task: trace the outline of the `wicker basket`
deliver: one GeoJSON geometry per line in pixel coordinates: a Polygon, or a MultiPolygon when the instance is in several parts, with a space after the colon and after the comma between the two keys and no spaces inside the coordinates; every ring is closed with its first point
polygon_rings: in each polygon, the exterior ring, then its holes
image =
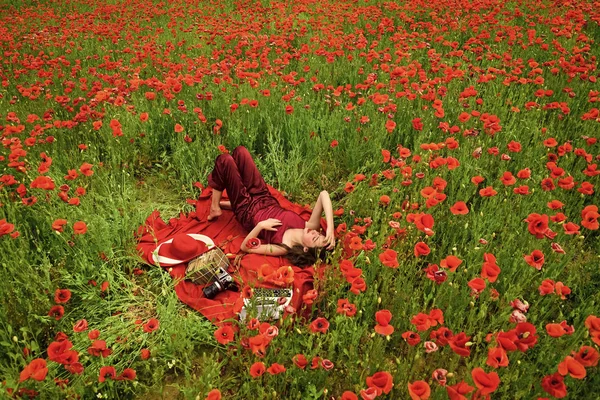
{"type": "Polygon", "coordinates": [[[217,278],[216,274],[219,269],[228,270],[229,264],[229,260],[224,252],[219,247],[214,247],[214,248],[204,253],[198,257],[190,261],[186,269],[186,278],[199,285],[205,285],[214,282],[217,278]]]}

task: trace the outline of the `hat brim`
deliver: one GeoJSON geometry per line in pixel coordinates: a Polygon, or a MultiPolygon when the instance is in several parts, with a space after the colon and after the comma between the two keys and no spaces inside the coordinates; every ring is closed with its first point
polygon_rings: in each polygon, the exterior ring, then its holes
{"type": "MultiPolygon", "coordinates": [[[[171,266],[181,264],[186,262],[190,260],[181,260],[173,259],[168,257],[160,256],[158,253],[162,245],[172,243],[173,237],[157,246],[155,250],[152,253],[152,260],[155,265],[163,267],[166,266],[171,266]]],[[[186,234],[195,240],[203,242],[207,246],[208,250],[212,249],[215,245],[213,241],[210,237],[204,235],[198,234],[186,234]]]]}

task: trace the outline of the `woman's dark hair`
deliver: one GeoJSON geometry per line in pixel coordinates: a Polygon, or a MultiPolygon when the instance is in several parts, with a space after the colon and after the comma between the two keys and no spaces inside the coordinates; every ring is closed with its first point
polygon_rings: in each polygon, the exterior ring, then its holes
{"type": "Polygon", "coordinates": [[[327,253],[326,247],[317,247],[307,248],[307,251],[304,250],[304,246],[300,245],[295,245],[290,247],[282,243],[277,243],[276,245],[286,249],[287,253],[285,256],[291,263],[293,265],[302,268],[309,267],[315,264],[318,259],[325,260],[327,253]]]}

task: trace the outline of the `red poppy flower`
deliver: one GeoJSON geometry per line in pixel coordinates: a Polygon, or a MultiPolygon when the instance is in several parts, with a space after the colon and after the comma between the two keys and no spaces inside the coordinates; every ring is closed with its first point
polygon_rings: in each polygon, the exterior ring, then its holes
{"type": "Polygon", "coordinates": [[[465,215],[469,213],[469,210],[465,202],[461,201],[457,201],[452,207],[451,205],[450,211],[455,215],[465,215]]]}
{"type": "Polygon", "coordinates": [[[428,314],[420,313],[416,315],[411,319],[411,324],[415,325],[417,330],[420,331],[425,331],[429,329],[432,325],[432,322],[430,317],[428,314]]]}
{"type": "Polygon", "coordinates": [[[594,347],[588,346],[582,346],[579,351],[575,355],[575,359],[582,365],[587,368],[589,367],[593,367],[597,366],[600,358],[598,351],[594,347]]]}
{"type": "Polygon", "coordinates": [[[215,388],[216,389],[213,389],[209,392],[208,393],[206,398],[204,399],[207,400],[221,400],[222,398],[222,396],[220,390],[215,388]]]}
{"type": "Polygon", "coordinates": [[[455,385],[445,387],[450,400],[466,400],[468,399],[464,396],[472,391],[476,388],[469,386],[466,382],[462,381],[455,385]]]}
{"type": "Polygon", "coordinates": [[[76,234],[85,234],[87,231],[87,226],[85,222],[81,221],[76,221],[73,226],[74,232],[76,234]]]}
{"type": "Polygon", "coordinates": [[[564,233],[568,235],[575,235],[580,233],[580,226],[571,222],[567,222],[567,223],[563,225],[564,233]]]}
{"type": "Polygon", "coordinates": [[[452,338],[453,334],[451,330],[445,327],[440,327],[439,329],[430,331],[430,336],[429,336],[431,340],[435,341],[436,344],[441,347],[447,345],[452,338]]]}
{"type": "Polygon", "coordinates": [[[439,368],[435,370],[434,370],[432,374],[432,379],[440,385],[445,386],[447,382],[447,378],[446,377],[448,373],[448,371],[444,369],[439,368]]]}
{"type": "MultiPolygon", "coordinates": [[[[565,377],[568,373],[572,377],[576,379],[581,379],[585,378],[586,374],[585,367],[581,363],[571,356],[567,356],[558,366],[558,372],[565,377]]],[[[556,325],[561,325],[557,324],[553,324],[556,325]]]]}
{"type": "Polygon", "coordinates": [[[571,294],[571,289],[560,281],[555,283],[555,290],[556,294],[560,296],[562,300],[565,300],[567,295],[571,294]]]}
{"type": "Polygon", "coordinates": [[[337,313],[342,314],[349,317],[353,317],[356,313],[357,310],[355,305],[349,302],[348,299],[339,299],[337,303],[337,313]]]}
{"type": "Polygon", "coordinates": [[[374,400],[377,396],[377,392],[376,388],[372,387],[369,387],[369,388],[361,390],[360,393],[362,399],[365,400],[374,400]]]}
{"type": "Polygon", "coordinates": [[[320,317],[316,319],[310,324],[310,328],[313,333],[317,333],[318,332],[322,333],[326,333],[329,327],[329,323],[326,318],[320,317]]]}
{"type": "Polygon", "coordinates": [[[522,185],[513,189],[513,193],[521,195],[528,195],[530,194],[529,189],[530,188],[526,185],[522,185]]]}
{"type": "Polygon", "coordinates": [[[267,372],[272,375],[275,375],[280,374],[286,371],[286,369],[284,365],[276,363],[273,363],[270,367],[266,369],[266,373],[267,372]]]}
{"type": "Polygon", "coordinates": [[[484,188],[479,191],[480,196],[483,197],[492,197],[496,195],[497,193],[498,192],[494,190],[492,186],[487,186],[489,187],[484,188]]]}
{"type": "Polygon", "coordinates": [[[560,212],[550,217],[550,219],[552,222],[559,223],[563,222],[567,219],[566,215],[560,212]]]}
{"type": "Polygon", "coordinates": [[[478,185],[484,181],[486,179],[481,176],[478,175],[471,178],[471,182],[476,185],[478,185]]]}
{"type": "Polygon", "coordinates": [[[42,381],[46,378],[48,371],[47,365],[45,359],[38,358],[31,361],[21,372],[19,378],[19,382],[23,382],[28,379],[32,379],[38,381],[42,381]]]}
{"type": "Polygon", "coordinates": [[[221,326],[214,332],[214,336],[215,338],[220,344],[225,345],[233,341],[234,340],[235,332],[232,326],[227,324],[221,326]]]}
{"type": "Polygon", "coordinates": [[[56,289],[54,299],[55,303],[67,303],[71,297],[71,293],[70,290],[66,289],[56,289]]]}
{"type": "Polygon", "coordinates": [[[387,163],[390,161],[391,155],[390,151],[385,149],[382,149],[381,152],[383,158],[383,162],[386,163],[387,163]]]}
{"type": "Polygon", "coordinates": [[[510,186],[515,184],[516,183],[516,179],[510,171],[505,171],[500,179],[502,183],[506,186],[510,186]]]}
{"type": "Polygon", "coordinates": [[[259,334],[254,336],[249,339],[249,343],[251,351],[256,355],[260,357],[264,357],[266,353],[266,348],[270,342],[272,338],[265,336],[267,335],[259,334]]]}
{"type": "Polygon", "coordinates": [[[482,292],[485,289],[486,285],[485,281],[481,278],[475,278],[468,282],[468,286],[473,290],[473,292],[477,294],[482,292]]]}
{"type": "Polygon", "coordinates": [[[305,368],[308,364],[308,362],[305,356],[301,354],[296,354],[292,359],[292,360],[296,366],[302,369],[306,369],[305,368]]]}
{"type": "Polygon", "coordinates": [[[382,264],[387,267],[392,268],[397,268],[399,265],[397,258],[397,252],[391,249],[386,249],[384,252],[379,255],[379,258],[382,264]]]}
{"type": "Polygon", "coordinates": [[[386,131],[389,133],[392,133],[394,130],[396,126],[396,124],[393,120],[389,119],[388,119],[385,124],[386,131]]]}
{"type": "Polygon", "coordinates": [[[526,179],[530,178],[531,174],[531,170],[528,168],[524,168],[526,169],[521,170],[517,173],[517,177],[520,179],[526,179]]]}
{"type": "Polygon", "coordinates": [[[556,243],[552,242],[554,243],[551,243],[551,247],[554,252],[561,254],[565,254],[565,253],[564,249],[559,245],[561,244],[556,243]]]}
{"type": "Polygon", "coordinates": [[[415,245],[414,249],[414,253],[415,257],[425,256],[429,254],[430,254],[430,249],[428,245],[423,242],[419,242],[415,245]]]}
{"type": "Polygon", "coordinates": [[[95,330],[91,330],[88,334],[88,338],[91,340],[94,340],[98,338],[100,334],[99,330],[93,329],[95,330]]]}
{"type": "Polygon", "coordinates": [[[440,261],[440,266],[443,268],[448,268],[451,272],[455,272],[457,268],[461,265],[463,261],[457,257],[453,255],[450,255],[440,261]]]}
{"type": "Polygon", "coordinates": [[[378,397],[383,394],[388,394],[394,386],[393,379],[392,375],[386,371],[381,371],[375,373],[375,374],[366,378],[366,383],[368,387],[374,387],[377,392],[378,397]]]}
{"type": "Polygon", "coordinates": [[[566,334],[566,332],[564,328],[561,324],[555,323],[548,323],[545,328],[548,335],[554,338],[557,338],[562,336],[566,334]]]}
{"type": "Polygon", "coordinates": [[[488,395],[496,390],[500,382],[500,378],[496,372],[485,373],[484,369],[478,368],[474,368],[471,373],[471,375],[476,386],[479,390],[480,394],[484,395],[488,395]]]}
{"type": "Polygon", "coordinates": [[[541,384],[543,390],[552,396],[556,398],[563,398],[567,396],[567,389],[564,383],[564,378],[558,372],[551,375],[548,375],[543,378],[541,384]]]}
{"type": "Polygon", "coordinates": [[[390,201],[391,201],[390,197],[386,195],[382,195],[381,197],[380,195],[379,203],[380,205],[385,206],[389,205],[390,201]]]}
{"type": "Polygon", "coordinates": [[[468,348],[470,345],[469,340],[471,336],[466,336],[465,332],[461,332],[451,338],[448,343],[453,351],[457,354],[463,357],[466,357],[470,355],[470,349],[468,348]]]}
{"type": "Polygon", "coordinates": [[[590,195],[594,194],[594,186],[592,183],[584,181],[584,183],[583,181],[577,191],[585,195],[590,195]]]}
{"type": "Polygon", "coordinates": [[[112,366],[104,366],[100,368],[99,377],[99,382],[102,383],[108,378],[115,379],[116,377],[116,371],[114,367],[112,366]]]}
{"type": "Polygon", "coordinates": [[[360,293],[365,291],[367,287],[366,283],[363,278],[359,277],[358,277],[353,280],[352,279],[350,291],[356,295],[360,293]]]}
{"type": "Polygon", "coordinates": [[[265,373],[266,369],[264,363],[260,362],[255,362],[250,368],[250,375],[254,378],[260,377],[261,376],[265,373]]]}
{"type": "Polygon", "coordinates": [[[402,334],[402,338],[411,346],[414,346],[418,344],[421,340],[420,336],[416,333],[411,331],[407,331],[402,334]]]}
{"type": "Polygon", "coordinates": [[[518,349],[523,352],[535,346],[537,342],[538,337],[536,334],[536,329],[534,325],[530,323],[526,322],[519,322],[514,329],[515,334],[516,334],[518,339],[516,343],[518,349]]]}
{"type": "Polygon", "coordinates": [[[499,266],[494,263],[490,262],[484,262],[482,266],[481,277],[487,279],[491,283],[495,282],[497,279],[501,270],[499,266]]]}
{"type": "Polygon", "coordinates": [[[108,357],[111,353],[112,355],[112,350],[107,348],[106,346],[106,342],[103,340],[95,340],[92,345],[92,346],[88,348],[88,353],[93,356],[100,357],[108,357]]]}
{"type": "Polygon", "coordinates": [[[84,319],[80,319],[82,320],[77,321],[74,326],[73,328],[74,332],[83,332],[87,330],[88,328],[88,322],[84,319]]]}
{"type": "Polygon", "coordinates": [[[531,213],[524,221],[528,223],[528,229],[530,233],[540,239],[544,237],[546,232],[548,229],[548,221],[549,219],[547,215],[543,214],[542,215],[535,213],[531,213]]]}
{"type": "Polygon", "coordinates": [[[251,238],[247,241],[246,246],[249,249],[254,249],[258,248],[261,244],[261,243],[260,239],[256,238],[251,238]]]}
{"type": "Polygon", "coordinates": [[[341,396],[340,400],[358,400],[358,398],[356,394],[352,392],[348,391],[344,391],[341,396]]]}
{"type": "Polygon", "coordinates": [[[553,280],[549,279],[545,279],[538,288],[541,295],[547,295],[555,292],[555,283],[553,280]]]}
{"type": "Polygon", "coordinates": [[[518,142],[512,141],[508,143],[507,147],[510,152],[520,152],[522,148],[520,143],[518,142]]]}
{"type": "Polygon", "coordinates": [[[86,176],[90,176],[94,174],[94,173],[93,169],[92,171],[93,165],[86,162],[80,166],[79,170],[82,174],[86,176]]]}
{"type": "Polygon", "coordinates": [[[594,205],[589,205],[584,208],[581,213],[582,220],[581,223],[582,226],[590,230],[598,230],[600,225],[598,221],[599,217],[600,217],[600,213],[598,213],[598,207],[594,205]]]}
{"type": "Polygon", "coordinates": [[[501,347],[495,347],[489,349],[486,364],[494,368],[503,367],[507,367],[509,364],[509,360],[507,356],[506,351],[501,347]]]}
{"type": "Polygon", "coordinates": [[[155,318],[151,318],[147,323],[143,325],[143,328],[144,332],[150,333],[155,331],[158,329],[159,329],[160,324],[158,320],[155,318]]]}
{"type": "Polygon", "coordinates": [[[60,320],[63,316],[64,314],[64,310],[63,306],[56,305],[51,307],[48,313],[48,316],[55,318],[56,320],[60,320]]]}
{"type": "Polygon", "coordinates": [[[444,320],[443,311],[440,309],[433,308],[430,312],[428,317],[429,317],[430,322],[431,326],[435,326],[439,323],[440,325],[444,324],[444,320]]]}
{"type": "Polygon", "coordinates": [[[423,123],[421,122],[421,118],[414,118],[412,121],[412,125],[414,129],[418,131],[422,131],[423,127],[423,123]]]}
{"type": "Polygon", "coordinates": [[[309,290],[304,294],[302,298],[303,302],[304,303],[309,305],[313,303],[313,302],[318,296],[318,291],[313,289],[309,290]]]}
{"type": "Polygon", "coordinates": [[[409,394],[412,400],[425,400],[429,398],[431,393],[431,389],[427,382],[420,380],[413,382],[408,384],[408,388],[409,394]]]}
{"type": "Polygon", "coordinates": [[[534,250],[530,255],[526,255],[524,256],[524,260],[531,266],[537,269],[537,270],[541,270],[545,260],[544,254],[539,250],[534,250]]]}
{"type": "Polygon", "coordinates": [[[321,365],[324,369],[328,371],[334,368],[334,363],[327,359],[322,359],[321,361],[321,365]]]}
{"type": "Polygon", "coordinates": [[[140,350],[140,355],[143,360],[146,360],[150,358],[151,354],[150,350],[145,348],[140,350]]]}
{"type": "Polygon", "coordinates": [[[63,229],[66,224],[67,224],[67,220],[65,219],[59,218],[52,223],[52,229],[53,229],[58,232],[63,232],[63,229]]]}
{"type": "Polygon", "coordinates": [[[388,310],[380,310],[375,313],[375,317],[377,322],[375,329],[376,332],[382,335],[391,335],[394,331],[394,327],[388,324],[392,318],[392,313],[388,310]]]}

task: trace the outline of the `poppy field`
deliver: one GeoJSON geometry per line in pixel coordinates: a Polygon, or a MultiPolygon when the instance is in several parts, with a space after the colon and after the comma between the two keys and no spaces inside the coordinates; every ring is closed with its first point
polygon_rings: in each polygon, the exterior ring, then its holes
{"type": "Polygon", "coordinates": [[[451,0],[429,1],[340,0],[252,1],[180,0],[11,0],[0,4],[0,397],[58,399],[441,399],[597,399],[600,386],[600,201],[598,196],[600,149],[600,2],[578,0],[451,0]],[[331,194],[337,245],[325,261],[314,266],[314,288],[303,295],[303,309],[288,308],[280,321],[226,320],[213,323],[178,299],[169,272],[144,262],[137,250],[139,228],[155,210],[167,220],[192,213],[217,156],[240,145],[248,147],[267,182],[296,204],[311,205],[323,189],[331,194]]]}

